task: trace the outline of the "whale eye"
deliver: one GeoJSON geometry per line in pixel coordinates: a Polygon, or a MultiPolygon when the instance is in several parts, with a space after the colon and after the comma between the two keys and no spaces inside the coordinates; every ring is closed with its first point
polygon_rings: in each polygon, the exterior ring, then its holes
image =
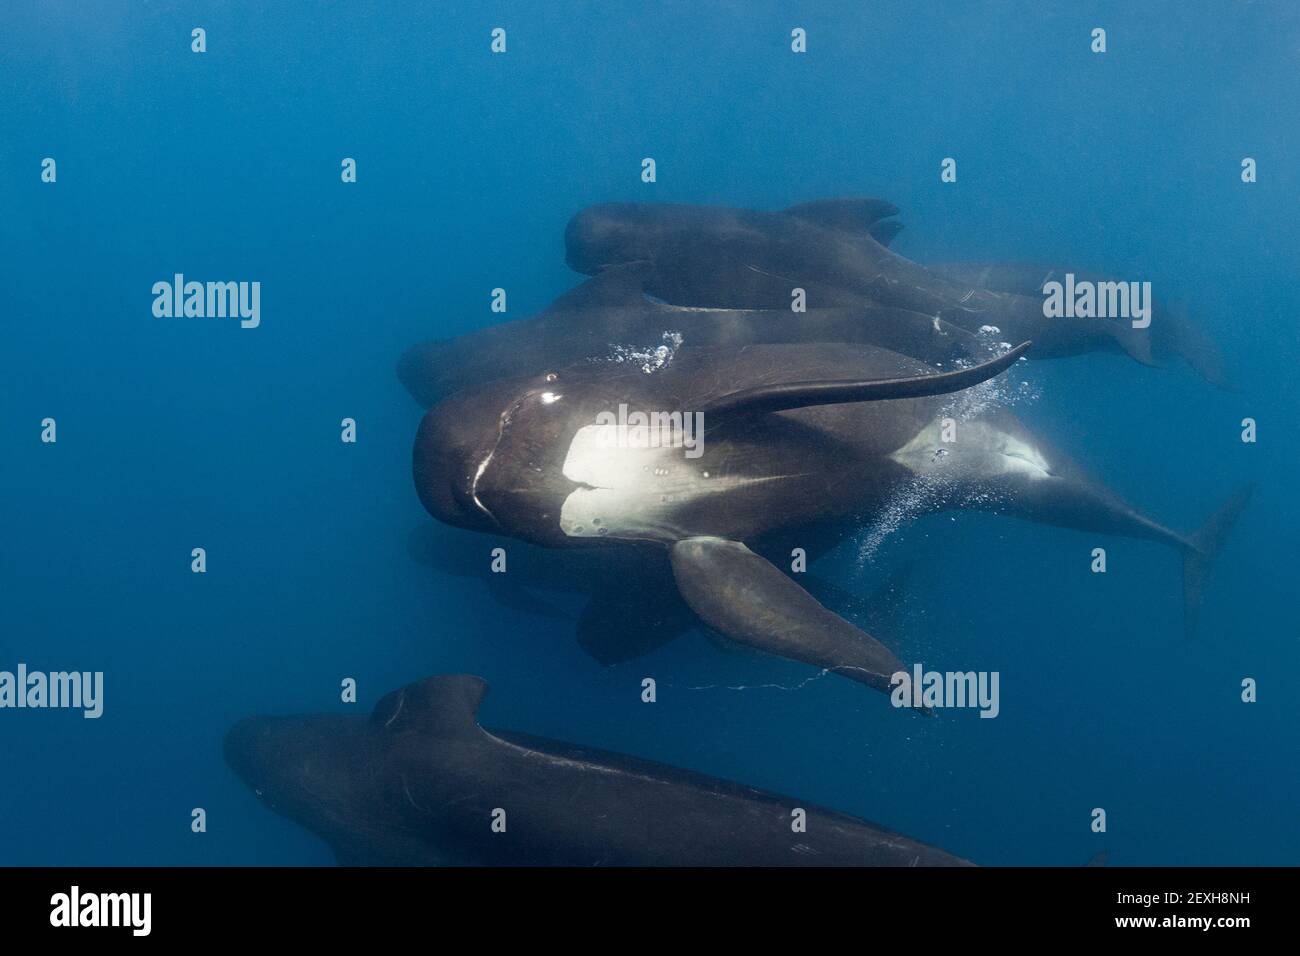
{"type": "Polygon", "coordinates": [[[550,372],[545,375],[544,380],[549,383],[558,380],[558,373],[550,372]]]}

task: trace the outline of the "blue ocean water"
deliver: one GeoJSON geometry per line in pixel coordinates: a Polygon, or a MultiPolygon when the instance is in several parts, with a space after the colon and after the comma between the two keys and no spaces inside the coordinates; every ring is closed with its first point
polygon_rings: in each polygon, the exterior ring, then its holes
{"type": "Polygon", "coordinates": [[[1113,864],[1295,864],[1300,858],[1295,569],[1300,513],[1294,502],[1299,237],[1296,218],[1300,10],[1288,2],[1014,3],[390,3],[150,3],[10,0],[0,10],[0,256],[4,289],[0,567],[0,668],[104,671],[104,713],[0,709],[0,864],[330,864],[321,840],[263,808],[221,759],[224,730],[250,713],[366,711],[385,692],[429,674],[464,670],[491,682],[483,722],[635,754],[787,793],[865,817],[983,864],[1078,865],[1105,848],[1113,864]],[[722,651],[697,631],[631,663],[602,669],[576,645],[572,624],[501,607],[480,582],[413,561],[410,538],[431,525],[412,488],[409,448],[421,413],[393,372],[408,345],[493,324],[490,290],[507,288],[510,319],[535,313],[580,279],[564,265],[562,229],[577,209],[606,200],[704,203],[764,209],[840,195],[882,195],[903,209],[897,251],[923,262],[965,258],[1087,261],[1171,292],[1222,348],[1238,390],[1215,390],[1182,366],[1155,371],[1110,354],[1018,366],[1037,397],[1016,412],[1138,505],[1177,529],[1194,529],[1241,483],[1258,485],[1209,582],[1199,638],[1182,640],[1178,557],[1167,548],[965,512],[905,522],[864,559],[858,538],[824,560],[818,571],[866,595],[907,562],[914,568],[897,620],[899,645],[928,666],[1001,672],[1000,717],[898,715],[883,696],[792,662],[722,651]],[[151,286],[174,275],[261,281],[261,324],[153,316],[151,286]],[[1109,573],[1089,574],[1089,551],[1102,543],[1109,573]],[[643,676],[661,683],[656,706],[639,701],[643,676]],[[958,182],[940,182],[942,158],[958,158],[958,182]],[[490,30],[507,29],[508,52],[490,53],[490,30]],[[808,53],[790,52],[792,28],[807,30],[808,53]],[[1257,159],[1258,182],[1241,182],[1241,158],[1257,159]],[[357,159],[357,183],[340,182],[342,158],[357,159]],[[1107,809],[1107,833],[1090,832],[1092,808],[1107,809]],[[339,701],[341,680],[358,683],[358,704],[339,701]],[[343,417],[357,421],[357,443],[338,440],[343,417]],[[1090,52],[1092,28],[1107,30],[1107,52],[1090,52]],[[207,549],[207,573],[190,573],[195,547],[207,549]],[[42,419],[56,419],[58,443],[41,442],[42,419]],[[1245,417],[1258,421],[1258,442],[1239,439],[1245,417]],[[206,29],[207,52],[190,52],[193,28],[206,29]],[[1241,702],[1246,677],[1258,681],[1258,703],[1241,702]],[[657,160],[656,183],[639,178],[645,156],[657,160]],[[206,810],[207,832],[191,832],[192,809],[206,810]],[[43,158],[57,160],[57,182],[42,182],[43,158]]]}

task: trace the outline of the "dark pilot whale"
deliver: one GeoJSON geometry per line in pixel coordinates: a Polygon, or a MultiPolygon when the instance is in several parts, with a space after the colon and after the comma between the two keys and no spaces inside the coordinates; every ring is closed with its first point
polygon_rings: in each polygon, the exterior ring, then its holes
{"type": "Polygon", "coordinates": [[[431,515],[451,525],[516,537],[544,547],[648,547],[666,551],[679,595],[708,626],[736,643],[836,672],[883,691],[902,664],[886,646],[826,608],[755,550],[766,537],[802,527],[860,524],[919,481],[941,484],[946,493],[923,502],[928,511],[970,505],[1077,529],[1151,539],[1171,545],[1184,556],[1186,624],[1190,631],[1209,562],[1247,497],[1239,492],[1197,534],[1181,536],[1138,511],[1035,436],[1009,412],[993,405],[956,424],[955,442],[944,442],[941,430],[951,402],[946,393],[976,385],[1010,366],[1028,344],[978,366],[951,373],[932,373],[913,359],[869,346],[818,344],[682,350],[656,373],[589,364],[521,379],[497,381],[459,392],[427,411],[414,442],[413,473],[419,498],[431,515]],[[681,422],[703,419],[704,431],[697,458],[687,454],[687,443],[639,441],[610,418],[617,409],[678,415],[681,422]]]}
{"type": "MultiPolygon", "coordinates": [[[[967,261],[961,262],[926,263],[926,267],[940,275],[967,287],[984,288],[1033,297],[1042,297],[1044,284],[1052,281],[1062,282],[1067,274],[1095,285],[1115,281],[1118,277],[1068,266],[1016,261],[967,261]]],[[[1226,388],[1229,384],[1217,345],[1200,327],[1189,320],[1184,309],[1157,299],[1152,305],[1150,336],[1152,355],[1159,360],[1181,358],[1198,374],[1213,385],[1226,388]]]]}
{"type": "Polygon", "coordinates": [[[652,271],[646,286],[654,295],[672,303],[691,306],[749,308],[788,308],[793,287],[805,289],[809,306],[851,306],[864,300],[930,315],[973,332],[994,326],[1007,342],[1034,341],[1033,358],[1064,357],[1097,350],[1122,351],[1143,364],[1153,364],[1149,331],[1119,319],[1044,317],[1042,296],[1022,294],[948,277],[893,252],[887,244],[895,230],[882,227],[898,209],[878,198],[848,198],[809,202],[775,212],[674,204],[610,203],[591,206],[574,215],[566,229],[566,260],[575,271],[591,275],[618,263],[648,262],[652,271]]]}
{"type": "Polygon", "coordinates": [[[487,687],[482,679],[464,674],[430,677],[384,696],[369,717],[334,715],[247,718],[230,729],[224,745],[227,762],[269,807],[321,835],[343,865],[429,865],[446,864],[587,866],[610,865],[675,866],[969,866],[968,861],[857,818],[772,793],[629,756],[479,726],[476,714],[487,687]]]}
{"type": "Polygon", "coordinates": [[[456,393],[427,412],[416,437],[413,465],[417,493],[429,513],[450,525],[510,535],[544,547],[578,548],[636,544],[666,548],[677,591],[694,612],[716,631],[735,642],[838,672],[883,691],[903,665],[890,649],[830,611],[746,544],[797,525],[823,525],[849,516],[886,493],[876,456],[876,423],[850,411],[883,406],[883,400],[946,394],[986,381],[1015,362],[1028,343],[978,366],[940,374],[893,352],[861,346],[750,346],[737,350],[683,349],[673,361],[653,374],[620,366],[586,364],[527,378],[497,381],[456,393]],[[627,446],[600,418],[616,409],[659,410],[709,422],[699,458],[671,445],[627,446]],[[821,381],[798,375],[809,368],[827,376],[821,381]]]}
{"type": "Polygon", "coordinates": [[[632,362],[655,363],[679,340],[694,346],[736,347],[749,344],[815,342],[850,342],[880,346],[940,367],[989,357],[993,341],[929,315],[863,301],[844,308],[814,308],[802,313],[791,310],[788,292],[782,309],[700,308],[679,306],[647,297],[646,285],[652,281],[653,269],[649,263],[629,263],[608,268],[560,297],[539,315],[483,328],[450,339],[421,342],[407,350],[398,363],[398,376],[423,409],[455,391],[490,380],[538,373],[590,359],[603,359],[615,355],[632,362]]]}

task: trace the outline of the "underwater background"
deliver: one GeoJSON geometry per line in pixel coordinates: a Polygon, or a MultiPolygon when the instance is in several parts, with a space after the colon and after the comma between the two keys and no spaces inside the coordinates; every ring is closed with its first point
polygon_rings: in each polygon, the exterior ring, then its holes
{"type": "MultiPolygon", "coordinates": [[[[104,716],[88,721],[76,710],[0,710],[0,864],[332,864],[323,841],[263,807],[221,759],[222,735],[252,713],[365,712],[386,692],[433,673],[471,672],[490,681],[481,722],[661,760],[852,813],[983,864],[1080,865],[1105,848],[1113,865],[1300,863],[1295,564],[1300,534],[1295,495],[1300,233],[1297,229],[1300,7],[1287,2],[1010,3],[159,3],[8,0],[0,9],[0,274],[4,298],[0,400],[0,669],[104,671],[104,716]],[[599,201],[689,202],[767,209],[847,194],[882,196],[902,208],[897,252],[923,262],[966,258],[1068,260],[1154,283],[1220,344],[1238,390],[1215,390],[1181,364],[1159,371],[1104,353],[1016,366],[1016,413],[1139,507],[1180,531],[1195,528],[1243,482],[1258,486],[1207,584],[1199,637],[1183,640],[1179,557],[1166,547],[965,512],[872,526],[814,566],[818,574],[866,597],[907,575],[886,609],[900,656],[939,669],[1001,672],[1001,716],[950,710],[931,720],[895,712],[884,695],[785,660],[721,650],[698,629],[638,660],[603,669],[577,646],[571,620],[522,612],[493,601],[484,582],[493,540],[435,526],[413,493],[409,451],[421,413],[394,373],[408,345],[535,313],[580,279],[563,264],[562,229],[576,210],[599,201]],[[180,271],[192,279],[261,281],[261,322],[153,317],[151,285],[180,271]],[[464,556],[458,574],[419,561],[423,541],[441,536],[464,556]],[[1108,549],[1108,574],[1088,572],[1094,546],[1108,549]],[[508,30],[508,53],[490,53],[490,30],[508,30]],[[508,290],[508,315],[489,311],[494,287],[508,290]],[[660,684],[655,706],[639,700],[644,676],[660,684]],[[940,182],[942,158],[958,159],[958,182],[940,182]],[[1242,157],[1258,160],[1258,183],[1241,182],[1242,157]],[[340,681],[356,678],[358,703],[340,702],[340,681]],[[1108,833],[1090,832],[1092,808],[1106,808],[1108,833]],[[43,418],[58,420],[58,443],[40,442],[43,418]],[[207,549],[207,574],[190,573],[194,547],[207,549]],[[357,159],[357,183],[340,182],[342,158],[357,159]],[[792,28],[807,30],[808,53],[791,53],[792,28]],[[357,443],[339,441],[342,418],[357,420],[357,443]],[[192,28],[207,30],[207,53],[190,52],[192,28]],[[1107,30],[1107,53],[1090,52],[1092,28],[1107,30]],[[42,158],[57,159],[57,183],[41,182],[42,158]],[[657,183],[641,182],[641,158],[656,159],[657,183]],[[1258,421],[1258,442],[1241,442],[1244,417],[1258,421]],[[1244,678],[1258,681],[1258,703],[1241,702],[1244,678]],[[195,807],[207,810],[207,832],[190,832],[195,807]]],[[[571,595],[545,599],[576,615],[571,595]]]]}

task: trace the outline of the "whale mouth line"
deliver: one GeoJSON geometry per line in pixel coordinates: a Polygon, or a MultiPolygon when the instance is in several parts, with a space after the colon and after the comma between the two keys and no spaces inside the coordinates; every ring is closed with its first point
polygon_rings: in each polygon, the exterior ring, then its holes
{"type": "Polygon", "coordinates": [[[469,495],[474,504],[478,508],[499,527],[501,526],[497,518],[479,497],[478,486],[494,457],[504,437],[504,433],[512,412],[518,403],[514,403],[501,413],[499,417],[497,435],[491,449],[479,464],[471,481],[469,491],[469,495]]]}
{"type": "Polygon", "coordinates": [[[495,517],[478,496],[478,483],[484,474],[495,453],[495,446],[493,451],[479,464],[471,484],[470,492],[470,496],[475,505],[489,517],[496,521],[495,517]]]}

